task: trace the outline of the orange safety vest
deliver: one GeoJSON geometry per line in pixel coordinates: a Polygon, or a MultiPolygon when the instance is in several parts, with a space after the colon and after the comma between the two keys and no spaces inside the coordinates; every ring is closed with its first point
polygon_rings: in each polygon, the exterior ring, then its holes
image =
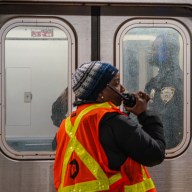
{"type": "Polygon", "coordinates": [[[123,113],[115,106],[109,102],[97,104],[87,104],[81,106],[66,119],[62,123],[57,133],[57,147],[54,166],[54,184],[58,192],[95,192],[100,191],[123,192],[156,192],[154,184],[145,167],[130,158],[122,165],[120,171],[115,171],[108,168],[108,160],[104,150],[99,140],[99,123],[104,114],[108,112],[114,112],[123,113]]]}

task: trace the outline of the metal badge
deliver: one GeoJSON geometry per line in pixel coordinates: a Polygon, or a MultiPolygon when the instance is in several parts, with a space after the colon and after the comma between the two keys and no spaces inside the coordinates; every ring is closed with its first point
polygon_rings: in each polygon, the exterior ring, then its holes
{"type": "Polygon", "coordinates": [[[155,101],[153,101],[155,94],[156,90],[155,89],[151,89],[151,91],[149,95],[150,97],[149,103],[153,103],[155,101]]]}
{"type": "Polygon", "coordinates": [[[168,103],[173,97],[174,96],[175,88],[171,87],[163,87],[161,90],[161,91],[160,95],[162,100],[163,100],[164,103],[168,103]]]}
{"type": "Polygon", "coordinates": [[[152,89],[150,93],[150,98],[153,99],[155,95],[155,91],[156,93],[155,89],[152,89]]]}

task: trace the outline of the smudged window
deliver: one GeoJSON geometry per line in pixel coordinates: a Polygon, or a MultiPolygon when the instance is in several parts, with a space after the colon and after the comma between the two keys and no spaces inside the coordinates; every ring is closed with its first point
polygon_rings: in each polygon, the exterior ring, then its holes
{"type": "Polygon", "coordinates": [[[3,60],[2,65],[2,120],[3,127],[2,134],[2,141],[3,149],[11,156],[17,155],[18,158],[27,158],[37,156],[37,158],[54,158],[55,142],[54,137],[60,123],[70,109],[69,101],[70,95],[68,88],[71,71],[74,64],[70,54],[73,50],[72,43],[73,39],[68,34],[72,32],[66,24],[57,20],[48,20],[41,20],[33,23],[34,20],[24,19],[23,20],[16,19],[5,25],[2,31],[2,56],[3,60]]]}
{"type": "Polygon", "coordinates": [[[117,48],[117,54],[120,49],[120,53],[117,57],[117,62],[121,71],[123,84],[129,92],[136,92],[139,90],[145,91],[150,95],[151,99],[149,103],[149,110],[153,110],[158,114],[162,121],[164,126],[166,142],[166,153],[167,157],[173,157],[177,156],[183,152],[189,143],[190,121],[190,113],[189,115],[190,107],[189,101],[190,95],[190,86],[189,75],[190,71],[189,46],[189,35],[186,29],[180,23],[170,20],[154,21],[156,20],[134,20],[136,21],[127,22],[119,31],[116,42],[117,48]]]}

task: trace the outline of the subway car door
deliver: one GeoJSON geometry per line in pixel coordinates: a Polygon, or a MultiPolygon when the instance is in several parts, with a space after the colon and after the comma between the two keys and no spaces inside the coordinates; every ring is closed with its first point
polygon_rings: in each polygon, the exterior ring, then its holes
{"type": "Polygon", "coordinates": [[[53,165],[55,153],[55,149],[53,146],[54,137],[62,120],[72,109],[72,104],[75,99],[71,89],[71,76],[77,66],[80,64],[91,60],[91,7],[87,6],[75,6],[63,4],[45,2],[39,3],[24,1],[21,3],[16,2],[12,3],[6,3],[1,4],[0,9],[1,14],[0,18],[1,22],[0,35],[0,51],[1,62],[0,79],[1,83],[0,98],[1,125],[0,132],[0,191],[13,192],[11,191],[29,192],[40,191],[42,192],[55,191],[53,184],[53,165]],[[65,101],[61,112],[61,104],[57,105],[60,95],[65,101]]]}
{"type": "MultiPolygon", "coordinates": [[[[122,83],[129,92],[135,92],[139,90],[148,92],[151,98],[149,105],[149,110],[156,110],[162,120],[164,125],[166,144],[166,158],[164,162],[157,166],[149,168],[149,171],[159,192],[179,192],[181,189],[187,192],[192,190],[191,185],[188,181],[192,179],[191,175],[190,160],[192,153],[190,141],[191,135],[191,121],[190,123],[191,116],[190,109],[191,97],[190,93],[191,81],[190,77],[191,55],[191,31],[192,23],[190,19],[190,14],[191,10],[186,11],[186,9],[180,7],[158,5],[141,7],[132,5],[132,6],[104,6],[100,8],[100,59],[112,63],[119,69],[122,83]],[[157,44],[157,41],[163,41],[163,45],[157,44]],[[154,55],[158,53],[158,58],[154,55]]],[[[136,117],[132,116],[136,121],[136,117]]]]}

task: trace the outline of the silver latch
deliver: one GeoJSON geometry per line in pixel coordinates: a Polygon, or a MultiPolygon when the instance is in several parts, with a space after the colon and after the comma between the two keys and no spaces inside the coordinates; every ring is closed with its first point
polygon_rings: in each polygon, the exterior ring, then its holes
{"type": "Polygon", "coordinates": [[[32,99],[32,93],[30,92],[24,92],[24,102],[27,103],[31,103],[32,99]]]}

